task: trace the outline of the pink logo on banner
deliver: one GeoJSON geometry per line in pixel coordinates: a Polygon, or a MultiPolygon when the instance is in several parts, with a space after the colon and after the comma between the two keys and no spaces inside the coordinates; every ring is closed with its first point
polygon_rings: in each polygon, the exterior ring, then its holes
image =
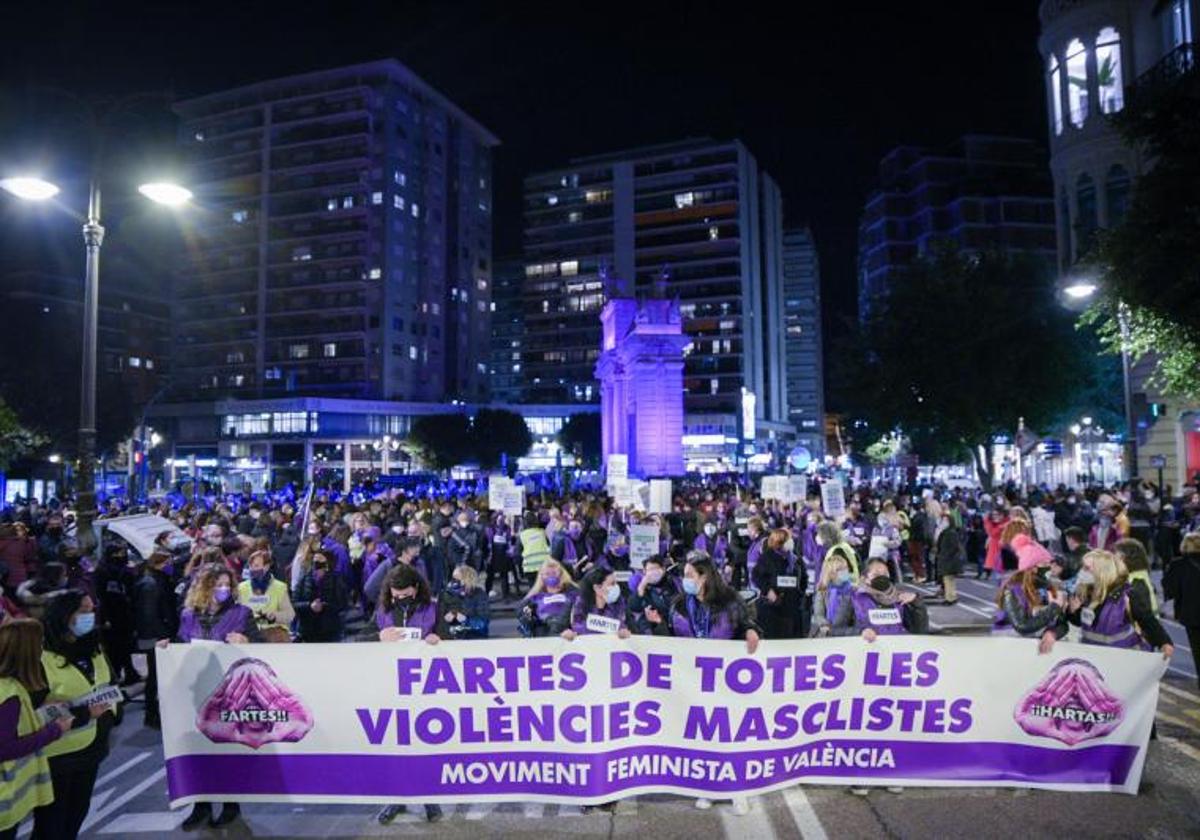
{"type": "Polygon", "coordinates": [[[1018,704],[1014,712],[1014,720],[1029,735],[1052,738],[1071,746],[1107,735],[1119,726],[1124,716],[1123,704],[1108,688],[1100,671],[1089,662],[1078,659],[1068,659],[1057,664],[1018,704]]]}
{"type": "Polygon", "coordinates": [[[233,663],[220,683],[197,712],[196,727],[214,743],[239,743],[256,749],[270,742],[299,742],[313,727],[313,715],[293,693],[285,686],[267,663],[256,658],[243,658],[233,663]]]}

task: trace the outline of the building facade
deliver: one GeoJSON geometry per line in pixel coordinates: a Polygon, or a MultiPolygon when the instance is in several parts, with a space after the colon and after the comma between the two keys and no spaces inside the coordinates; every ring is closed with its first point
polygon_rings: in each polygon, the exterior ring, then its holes
{"type": "Polygon", "coordinates": [[[1047,179],[1044,153],[1034,142],[1019,138],[966,135],[945,151],[903,146],[888,153],[880,163],[878,188],[867,198],[859,228],[859,317],[864,321],[870,316],[873,302],[886,292],[892,279],[934,248],[944,244],[966,251],[996,250],[1034,254],[1052,266],[1057,248],[1051,182],[1047,179]]]}
{"type": "Polygon", "coordinates": [[[521,357],[525,334],[523,306],[524,262],[518,259],[496,259],[493,274],[493,286],[492,339],[490,369],[490,398],[496,402],[519,404],[525,401],[521,357]]]}
{"type": "MultiPolygon", "coordinates": [[[[1078,262],[1088,256],[1098,230],[1118,225],[1127,210],[1135,180],[1152,164],[1138,149],[1125,143],[1108,117],[1136,105],[1138,92],[1173,83],[1197,70],[1194,23],[1198,8],[1197,0],[1043,0],[1039,12],[1042,28],[1038,44],[1043,63],[1057,227],[1057,261],[1061,276],[1070,275],[1078,262]]],[[[1173,403],[1146,385],[1155,360],[1147,357],[1131,366],[1130,385],[1139,450],[1138,473],[1154,476],[1155,464],[1161,465],[1165,481],[1179,487],[1200,469],[1200,406],[1173,403]],[[1159,408],[1154,414],[1135,408],[1151,404],[1159,408]]]]}
{"type": "Polygon", "coordinates": [[[525,316],[527,337],[521,361],[530,401],[594,402],[599,399],[592,371],[601,346],[598,315],[604,303],[602,269],[624,280],[633,278],[635,294],[645,294],[664,271],[669,275],[669,292],[680,299],[685,331],[694,341],[685,366],[686,405],[689,411],[736,411],[744,387],[757,395],[761,419],[786,421],[786,387],[783,364],[782,279],[782,201],[778,187],[741,143],[697,140],[575,160],[568,168],[533,175],[525,180],[525,316]]]}
{"type": "Polygon", "coordinates": [[[783,232],[783,258],[786,370],[789,420],[796,428],[796,443],[808,450],[813,460],[822,460],[825,454],[824,361],[819,259],[811,231],[805,227],[783,232]]]}
{"type": "Polygon", "coordinates": [[[188,259],[179,274],[175,296],[175,389],[178,396],[247,399],[308,395],[420,401],[478,400],[486,395],[490,346],[492,187],[491,151],[499,140],[399,62],[387,60],[258,83],[181,102],[174,107],[181,121],[180,140],[188,160],[187,181],[196,193],[197,209],[190,220],[188,259]]]}

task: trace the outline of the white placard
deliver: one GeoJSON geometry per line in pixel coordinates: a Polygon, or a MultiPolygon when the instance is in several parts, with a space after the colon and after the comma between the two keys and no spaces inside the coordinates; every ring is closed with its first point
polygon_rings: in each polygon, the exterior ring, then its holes
{"type": "Polygon", "coordinates": [[[788,488],[787,492],[788,498],[791,503],[802,503],[806,501],[808,494],[808,476],[794,474],[787,477],[788,488]]]}
{"type": "Polygon", "coordinates": [[[628,455],[621,453],[613,453],[608,456],[606,474],[606,480],[609,485],[619,481],[625,481],[628,477],[628,455]]]}
{"type": "Polygon", "coordinates": [[[508,477],[500,475],[489,476],[488,483],[488,505],[490,510],[495,511],[503,510],[505,494],[506,489],[512,486],[513,482],[508,477]]]}
{"type": "Polygon", "coordinates": [[[787,502],[788,485],[786,476],[767,476],[762,479],[761,492],[762,499],[774,499],[787,502]]]}
{"type": "Polygon", "coordinates": [[[652,513],[669,513],[672,508],[672,483],[670,479],[654,479],[649,482],[649,497],[647,510],[652,513]]]}
{"type": "Polygon", "coordinates": [[[868,554],[868,559],[876,559],[874,558],[886,559],[889,553],[888,539],[886,536],[876,535],[871,537],[868,554]]]}
{"type": "Polygon", "coordinates": [[[844,516],[846,509],[843,486],[841,481],[837,479],[830,479],[821,486],[821,492],[822,504],[825,516],[835,518],[844,516]]]}
{"type": "Polygon", "coordinates": [[[628,583],[632,576],[632,572],[627,570],[625,571],[614,571],[613,574],[614,580],[618,583],[628,583]]]}
{"type": "Polygon", "coordinates": [[[659,553],[659,527],[652,524],[638,524],[631,526],[629,535],[630,551],[630,563],[633,568],[642,569],[645,560],[655,556],[659,553]]]}
{"type": "Polygon", "coordinates": [[[524,486],[513,484],[504,488],[502,511],[506,516],[520,517],[524,509],[524,486]]]}
{"type": "Polygon", "coordinates": [[[798,587],[798,578],[795,576],[785,576],[781,575],[776,577],[776,584],[777,588],[788,589],[794,589],[798,587]]]}
{"type": "Polygon", "coordinates": [[[621,628],[621,623],[618,619],[594,613],[589,613],[586,619],[586,629],[592,632],[606,634],[616,634],[621,628]]]}
{"type": "Polygon", "coordinates": [[[615,482],[611,482],[608,486],[608,491],[614,502],[617,507],[630,508],[634,506],[636,498],[636,490],[635,483],[625,479],[615,482]]]}
{"type": "Polygon", "coordinates": [[[402,627],[397,628],[402,634],[401,639],[405,641],[418,641],[422,639],[422,633],[421,628],[415,627],[402,627]]]}
{"type": "Polygon", "coordinates": [[[898,609],[894,608],[888,608],[886,609],[871,609],[868,613],[868,620],[873,625],[898,625],[903,623],[898,609]]]}

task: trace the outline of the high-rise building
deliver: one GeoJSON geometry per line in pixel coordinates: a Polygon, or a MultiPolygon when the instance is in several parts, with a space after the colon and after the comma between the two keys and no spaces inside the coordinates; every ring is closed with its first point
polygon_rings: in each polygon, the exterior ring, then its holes
{"type": "Polygon", "coordinates": [[[785,231],[783,238],[783,260],[786,368],[788,404],[788,420],[796,427],[798,444],[806,448],[815,460],[824,457],[824,391],[821,304],[819,259],[811,231],[807,227],[785,231]]]}
{"type": "MultiPolygon", "coordinates": [[[[1168,86],[1197,78],[1197,54],[1194,28],[1200,0],[1043,0],[1038,11],[1042,27],[1038,45],[1042,56],[1056,212],[1058,266],[1064,277],[1089,252],[1098,230],[1118,226],[1128,208],[1134,184],[1154,163],[1143,151],[1126,143],[1109,117],[1128,108],[1139,108],[1168,86]]],[[[1146,382],[1156,360],[1150,355],[1131,365],[1129,397],[1140,451],[1136,469],[1149,476],[1152,461],[1160,464],[1165,483],[1180,487],[1200,470],[1200,406],[1165,399],[1146,382]]]]}
{"type": "Polygon", "coordinates": [[[1051,186],[1046,174],[1044,153],[1034,142],[1020,138],[966,135],[944,152],[903,145],[891,151],[880,162],[878,188],[868,196],[859,228],[859,318],[866,320],[874,300],[886,292],[891,279],[939,244],[949,244],[965,251],[995,250],[1033,254],[1053,264],[1056,237],[1051,186]]]}
{"type": "Polygon", "coordinates": [[[486,394],[490,345],[492,180],[491,151],[498,139],[398,61],[385,60],[253,84],[180,102],[175,106],[198,208],[190,220],[188,261],[180,271],[175,297],[176,393],[207,398],[263,398],[306,395],[416,401],[477,400],[486,394]]]}
{"type": "Polygon", "coordinates": [[[524,402],[523,378],[521,355],[524,338],[524,325],[522,292],[524,283],[524,262],[519,259],[497,259],[494,264],[492,301],[494,305],[492,316],[492,341],[490,367],[490,395],[494,403],[518,404],[524,402]]]}
{"type": "Polygon", "coordinates": [[[685,408],[692,419],[709,414],[712,426],[721,427],[740,411],[745,391],[756,396],[758,420],[783,424],[787,419],[782,292],[782,203],[779,188],[742,143],[699,139],[573,160],[568,167],[532,175],[525,180],[524,217],[525,284],[524,293],[525,338],[520,361],[527,399],[532,402],[597,402],[600,395],[593,371],[600,349],[600,313],[605,301],[603,274],[631,283],[635,294],[645,294],[665,272],[670,294],[679,298],[684,331],[693,341],[684,369],[685,408]]]}

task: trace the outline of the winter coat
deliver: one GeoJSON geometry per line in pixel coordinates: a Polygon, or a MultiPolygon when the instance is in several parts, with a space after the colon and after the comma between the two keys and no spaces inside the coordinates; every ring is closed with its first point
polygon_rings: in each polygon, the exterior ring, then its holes
{"type": "Polygon", "coordinates": [[[183,611],[177,636],[181,642],[190,642],[194,640],[203,640],[223,642],[229,633],[239,633],[245,636],[253,643],[261,639],[253,613],[248,607],[235,603],[231,600],[223,604],[216,612],[198,611],[187,607],[183,611]]]}
{"type": "Polygon", "coordinates": [[[1174,613],[1176,621],[1187,627],[1200,627],[1200,554],[1185,554],[1169,564],[1163,576],[1162,584],[1165,600],[1174,600],[1174,613]]]}
{"type": "Polygon", "coordinates": [[[296,590],[293,603],[299,623],[301,641],[307,642],[340,642],[344,632],[342,612],[348,605],[349,595],[344,578],[335,572],[329,570],[318,580],[314,572],[310,571],[302,577],[296,590]],[[319,599],[322,605],[320,612],[312,610],[312,602],[319,599]]]}
{"type": "Polygon", "coordinates": [[[135,584],[133,592],[133,607],[139,648],[149,650],[157,640],[175,638],[179,631],[179,617],[174,590],[174,583],[164,572],[147,569],[135,584]]]}
{"type": "Polygon", "coordinates": [[[938,572],[942,577],[961,574],[965,559],[965,551],[958,529],[951,524],[942,530],[936,539],[935,556],[938,572]]]}

